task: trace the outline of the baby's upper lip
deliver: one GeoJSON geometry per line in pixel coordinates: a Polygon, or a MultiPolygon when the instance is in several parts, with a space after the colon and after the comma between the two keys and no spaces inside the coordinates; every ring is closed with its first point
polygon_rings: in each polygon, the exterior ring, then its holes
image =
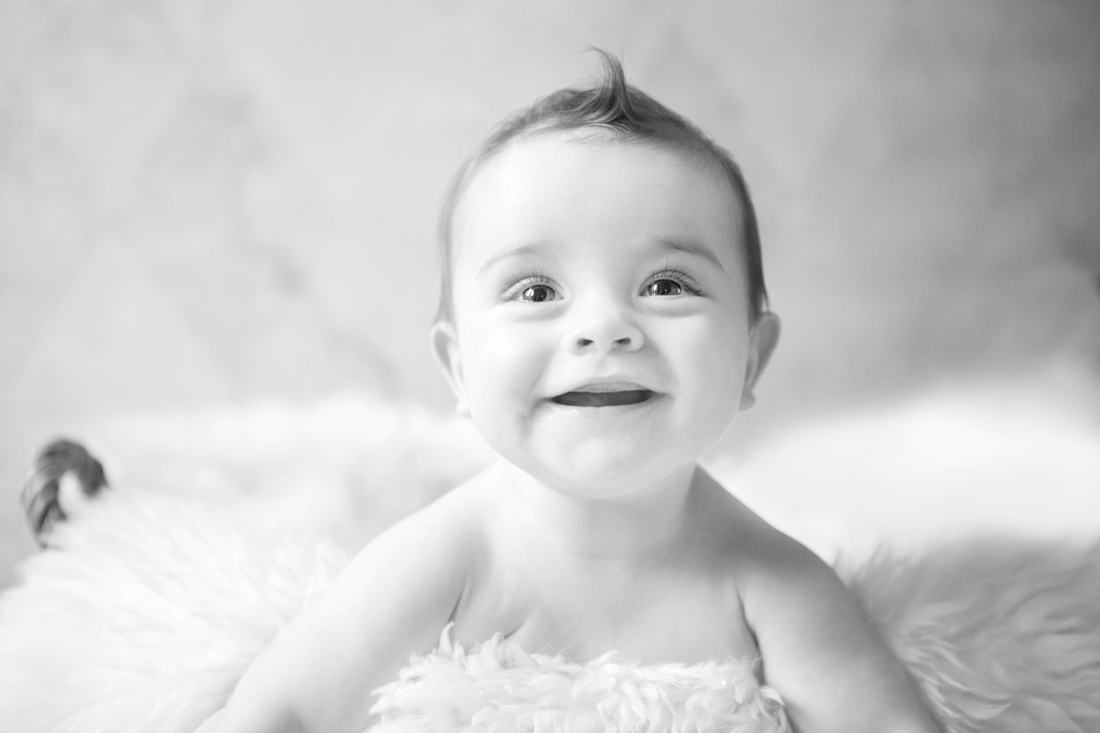
{"type": "Polygon", "coordinates": [[[592,380],[579,383],[554,395],[558,396],[574,392],[601,393],[636,391],[655,391],[634,381],[614,379],[612,380],[592,380]]]}
{"type": "Polygon", "coordinates": [[[647,389],[646,388],[634,382],[624,381],[593,381],[578,386],[568,391],[599,392],[632,391],[647,389]]]}

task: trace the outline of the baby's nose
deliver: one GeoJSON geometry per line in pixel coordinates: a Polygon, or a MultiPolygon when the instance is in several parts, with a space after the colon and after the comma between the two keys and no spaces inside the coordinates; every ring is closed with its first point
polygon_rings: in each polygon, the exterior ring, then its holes
{"type": "MultiPolygon", "coordinates": [[[[637,338],[629,336],[622,337],[609,340],[605,343],[612,348],[619,348],[629,350],[633,347],[636,349],[639,343],[637,338]]],[[[581,349],[600,346],[605,344],[604,340],[590,339],[583,337],[577,337],[576,346],[581,349]]]]}
{"type": "Polygon", "coordinates": [[[569,338],[572,347],[576,352],[591,351],[636,351],[644,345],[644,338],[641,329],[623,314],[621,310],[613,308],[590,309],[582,315],[576,328],[569,338]]]}

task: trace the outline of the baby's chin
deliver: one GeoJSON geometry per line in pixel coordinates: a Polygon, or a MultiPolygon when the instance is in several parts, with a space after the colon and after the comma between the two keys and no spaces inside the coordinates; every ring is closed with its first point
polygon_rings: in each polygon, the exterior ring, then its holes
{"type": "Polygon", "coordinates": [[[527,452],[509,457],[509,461],[542,484],[560,493],[580,499],[607,500],[635,498],[656,492],[673,477],[689,479],[695,465],[694,451],[676,455],[641,447],[632,451],[629,447],[587,443],[579,446],[542,446],[542,450],[527,452]]]}
{"type": "Polygon", "coordinates": [[[498,454],[544,484],[564,493],[580,497],[609,498],[630,496],[645,492],[657,482],[694,467],[697,461],[725,432],[733,415],[714,409],[702,419],[679,419],[675,406],[663,395],[630,404],[602,406],[559,405],[549,400],[542,401],[532,412],[502,420],[479,420],[476,412],[474,421],[482,435],[498,454]]]}

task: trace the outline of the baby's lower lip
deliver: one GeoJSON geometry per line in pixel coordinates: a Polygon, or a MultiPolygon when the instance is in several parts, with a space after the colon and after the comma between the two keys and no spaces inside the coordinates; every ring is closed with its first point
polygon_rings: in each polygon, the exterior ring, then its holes
{"type": "Polygon", "coordinates": [[[639,404],[645,402],[654,396],[654,392],[643,389],[606,392],[590,392],[578,391],[568,392],[551,398],[552,402],[561,405],[583,407],[602,407],[619,406],[639,404]]]}

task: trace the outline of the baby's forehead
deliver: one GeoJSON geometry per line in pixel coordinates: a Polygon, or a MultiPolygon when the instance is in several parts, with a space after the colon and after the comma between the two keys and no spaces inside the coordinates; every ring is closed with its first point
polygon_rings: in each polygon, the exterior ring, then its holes
{"type": "MultiPolygon", "coordinates": [[[[525,200],[515,205],[523,195],[557,197],[575,192],[578,199],[592,183],[591,177],[600,178],[606,187],[630,189],[639,182],[628,174],[626,178],[601,177],[605,163],[613,168],[615,151],[636,149],[642,151],[643,168],[639,174],[645,180],[648,160],[658,172],[653,177],[660,184],[669,175],[669,195],[658,200],[660,210],[682,208],[684,221],[711,217],[712,211],[727,224],[728,244],[740,261],[743,255],[743,205],[717,160],[705,152],[660,140],[629,138],[613,135],[604,130],[587,128],[579,130],[542,132],[511,141],[482,162],[468,177],[455,202],[449,224],[448,255],[452,260],[460,254],[471,230],[479,231],[503,218],[519,217],[521,221],[555,217],[568,220],[574,212],[525,200]],[[563,154],[581,162],[580,169],[588,174],[555,178],[545,167],[553,168],[563,154]],[[682,197],[672,182],[685,178],[705,195],[682,197]]],[[[614,212],[597,211],[593,215],[611,216],[614,212]]],[[[580,208],[588,209],[582,198],[580,208]]]]}
{"type": "Polygon", "coordinates": [[[510,199],[520,190],[537,189],[551,179],[561,188],[575,190],[591,186],[591,177],[598,177],[610,186],[631,188],[652,169],[688,185],[702,179],[716,194],[707,198],[715,208],[740,218],[742,207],[738,196],[719,162],[706,152],[660,140],[614,137],[603,130],[580,130],[542,132],[513,140],[479,162],[467,175],[454,203],[453,215],[454,225],[482,216],[499,215],[501,199],[510,199]],[[606,177],[601,174],[614,167],[620,152],[638,151],[643,157],[625,178],[606,177]],[[563,159],[576,162],[576,167],[568,170],[569,177],[564,180],[552,178],[552,172],[563,159]],[[581,171],[588,175],[572,175],[581,171]]]}

